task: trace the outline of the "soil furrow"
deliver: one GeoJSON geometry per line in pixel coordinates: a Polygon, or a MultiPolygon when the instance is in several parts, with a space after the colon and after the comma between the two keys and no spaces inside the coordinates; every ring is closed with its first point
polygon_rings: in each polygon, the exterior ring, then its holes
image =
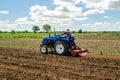
{"type": "Polygon", "coordinates": [[[106,58],[102,56],[98,55],[100,56],[89,55],[86,57],[77,57],[65,56],[61,56],[53,54],[48,54],[44,55],[39,53],[39,51],[28,50],[22,49],[4,48],[0,48],[0,79],[3,80],[119,80],[120,78],[120,61],[118,56],[115,58],[108,57],[106,58]]]}

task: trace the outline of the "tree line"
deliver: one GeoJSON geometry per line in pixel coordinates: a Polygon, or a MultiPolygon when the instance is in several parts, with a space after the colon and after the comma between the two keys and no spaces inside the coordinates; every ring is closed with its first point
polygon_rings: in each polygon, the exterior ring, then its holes
{"type": "MultiPolygon", "coordinates": [[[[52,33],[51,28],[52,27],[48,24],[44,24],[42,28],[45,33],[47,33],[51,31],[52,33]]],[[[10,32],[4,31],[5,32],[0,31],[0,33],[13,33],[11,34],[18,33],[32,33],[26,30],[22,31],[18,31],[12,30],[10,32]]],[[[33,33],[39,33],[37,32],[41,33],[43,32],[39,32],[40,30],[39,26],[35,25],[32,27],[33,33]]],[[[70,31],[73,33],[77,33],[75,32],[79,33],[82,33],[82,30],[80,29],[77,31],[70,31]]],[[[56,32],[60,32],[62,31],[58,31],[56,32]]]]}
{"type": "MultiPolygon", "coordinates": [[[[43,28],[42,28],[46,33],[50,31],[51,31],[51,26],[48,24],[43,25],[43,28]]],[[[39,26],[36,25],[32,27],[33,32],[35,33],[40,30],[39,26]]]]}
{"type": "MultiPolygon", "coordinates": [[[[27,30],[21,31],[19,31],[11,30],[10,32],[6,31],[0,31],[0,33],[13,33],[11,34],[18,33],[32,33],[27,30]]],[[[51,26],[48,24],[43,25],[43,28],[42,28],[46,33],[50,31],[51,31],[51,26]]],[[[39,26],[35,25],[32,27],[33,33],[37,33],[40,29],[39,26]]]]}

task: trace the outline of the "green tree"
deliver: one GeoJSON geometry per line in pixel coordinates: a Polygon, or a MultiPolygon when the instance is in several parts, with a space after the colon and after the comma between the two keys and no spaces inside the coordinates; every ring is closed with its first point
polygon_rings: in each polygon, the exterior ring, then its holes
{"type": "Polygon", "coordinates": [[[40,30],[39,26],[36,25],[32,27],[33,32],[35,33],[40,30]]]}
{"type": "Polygon", "coordinates": [[[104,34],[108,32],[106,31],[101,32],[104,34]]]}
{"type": "Polygon", "coordinates": [[[75,33],[74,29],[72,32],[73,33],[75,33]]]}
{"type": "Polygon", "coordinates": [[[44,31],[49,32],[51,30],[51,26],[49,24],[45,24],[44,26],[43,24],[43,30],[46,30],[44,31]]]}
{"type": "Polygon", "coordinates": [[[1,31],[0,31],[1,34],[3,32],[1,31]]]}
{"type": "Polygon", "coordinates": [[[11,34],[15,34],[15,30],[11,30],[10,32],[11,34]]]}
{"type": "Polygon", "coordinates": [[[82,33],[82,30],[80,29],[79,28],[78,33],[82,33]]]}
{"type": "Polygon", "coordinates": [[[22,32],[24,33],[28,33],[28,31],[26,30],[24,31],[22,32]]]}

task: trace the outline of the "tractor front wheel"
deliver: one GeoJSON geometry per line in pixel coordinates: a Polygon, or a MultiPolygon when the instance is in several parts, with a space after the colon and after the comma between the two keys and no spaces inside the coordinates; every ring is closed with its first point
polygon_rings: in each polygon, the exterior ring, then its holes
{"type": "Polygon", "coordinates": [[[65,54],[67,48],[65,43],[61,41],[57,41],[55,44],[55,48],[54,46],[55,50],[55,52],[59,55],[65,54]]]}
{"type": "Polygon", "coordinates": [[[40,50],[42,54],[46,54],[48,51],[47,46],[43,45],[42,45],[40,49],[40,50]]]}

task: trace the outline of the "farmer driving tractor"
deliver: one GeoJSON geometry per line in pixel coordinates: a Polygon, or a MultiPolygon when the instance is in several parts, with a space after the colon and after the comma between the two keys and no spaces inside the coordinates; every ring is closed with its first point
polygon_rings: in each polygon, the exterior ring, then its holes
{"type": "Polygon", "coordinates": [[[41,43],[40,47],[41,45],[40,50],[42,54],[47,54],[48,50],[49,47],[51,50],[51,52],[55,53],[59,55],[70,54],[73,56],[86,56],[88,53],[87,49],[81,49],[80,47],[76,46],[76,44],[74,40],[75,40],[75,38],[71,36],[71,33],[69,29],[68,29],[65,31],[60,35],[56,35],[54,30],[54,36],[50,36],[49,34],[49,37],[45,37],[42,41],[42,45],[41,43]]]}
{"type": "Polygon", "coordinates": [[[69,46],[71,49],[71,53],[74,57],[74,54],[76,57],[76,54],[81,53],[85,53],[83,54],[79,54],[79,56],[86,56],[87,54],[87,49],[81,49],[80,47],[76,46],[75,42],[74,45],[74,49],[78,49],[76,50],[72,50],[72,46],[70,42],[70,40],[71,36],[72,38],[71,34],[70,29],[68,29],[61,34],[62,36],[63,34],[65,38],[67,38],[69,43],[70,43],[69,46]]]}
{"type": "Polygon", "coordinates": [[[60,35],[64,35],[64,37],[69,39],[71,36],[71,34],[70,29],[68,29],[65,31],[60,35]]]}

